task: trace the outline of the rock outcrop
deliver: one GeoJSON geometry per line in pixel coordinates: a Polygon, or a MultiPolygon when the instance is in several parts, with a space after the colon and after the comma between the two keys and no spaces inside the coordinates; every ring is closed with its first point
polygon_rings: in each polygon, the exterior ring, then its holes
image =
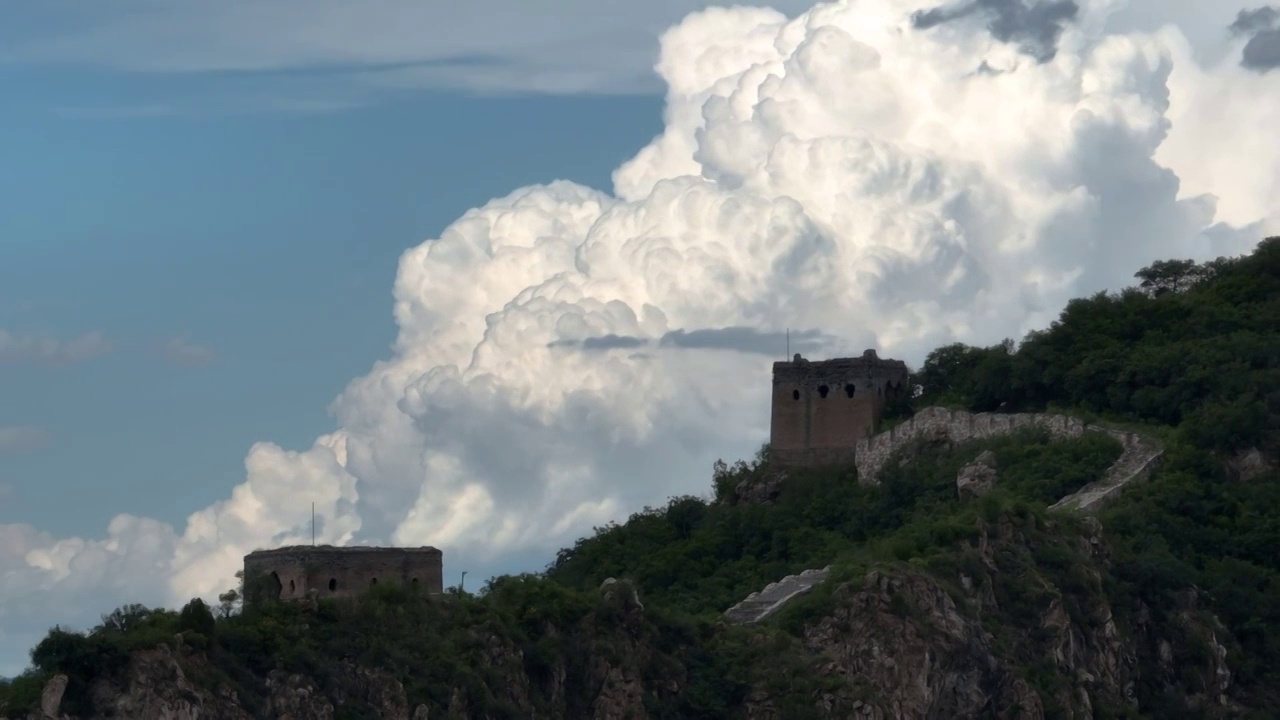
{"type": "Polygon", "coordinates": [[[996,455],[989,450],[983,452],[976,458],[961,469],[957,476],[956,483],[958,496],[962,499],[983,496],[993,488],[998,476],[996,455]]]}
{"type": "Polygon", "coordinates": [[[1231,475],[1239,480],[1248,482],[1268,473],[1273,472],[1278,468],[1275,458],[1269,456],[1257,448],[1249,448],[1238,452],[1226,460],[1225,464],[1231,475]]]}
{"type": "Polygon", "coordinates": [[[55,674],[46,684],[42,691],[41,704],[41,719],[55,719],[60,717],[59,713],[63,696],[69,681],[68,675],[62,674],[55,674]]]}
{"type": "MultiPolygon", "coordinates": [[[[974,561],[960,565],[979,569],[974,574],[938,575],[907,566],[878,569],[838,586],[831,595],[831,607],[804,624],[804,647],[822,659],[821,675],[846,689],[813,698],[821,717],[910,718],[984,717],[1035,720],[1054,716],[1095,718],[1099,709],[1137,708],[1135,685],[1144,676],[1182,697],[1190,708],[1216,709],[1229,715],[1231,677],[1218,621],[1199,607],[1193,590],[1172,617],[1158,623],[1145,607],[1129,615],[1123,630],[1101,584],[1110,559],[1095,519],[1085,518],[1077,534],[1052,521],[1036,529],[1006,518],[981,528],[979,538],[962,551],[974,561]],[[1070,553],[1079,563],[1066,572],[1036,562],[1037,555],[1046,543],[1056,546],[1055,554],[1070,553]],[[1059,586],[1069,575],[1070,589],[1059,586]],[[1208,650],[1188,651],[1191,644],[1208,650]]],[[[784,718],[762,692],[748,702],[748,717],[784,718]]]]}
{"type": "Polygon", "coordinates": [[[770,469],[760,478],[753,481],[743,481],[734,488],[733,503],[767,505],[772,504],[781,493],[787,478],[786,472],[778,469],[770,469]]]}

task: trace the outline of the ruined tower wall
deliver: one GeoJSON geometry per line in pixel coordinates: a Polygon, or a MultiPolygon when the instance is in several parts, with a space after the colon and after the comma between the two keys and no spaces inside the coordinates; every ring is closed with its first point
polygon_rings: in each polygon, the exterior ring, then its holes
{"type": "Polygon", "coordinates": [[[425,593],[443,593],[442,552],[433,547],[397,548],[312,546],[292,546],[277,549],[254,552],[244,558],[244,573],[246,580],[257,579],[263,584],[258,589],[261,596],[246,600],[295,600],[305,598],[312,588],[320,598],[350,598],[367,591],[380,582],[395,582],[407,587],[418,587],[425,593]]]}
{"type": "Polygon", "coordinates": [[[871,349],[861,357],[812,362],[795,355],[794,361],[774,363],[770,449],[772,461],[785,466],[807,466],[848,462],[853,459],[857,441],[873,435],[888,398],[906,389],[907,369],[901,361],[879,359],[871,349]]]}

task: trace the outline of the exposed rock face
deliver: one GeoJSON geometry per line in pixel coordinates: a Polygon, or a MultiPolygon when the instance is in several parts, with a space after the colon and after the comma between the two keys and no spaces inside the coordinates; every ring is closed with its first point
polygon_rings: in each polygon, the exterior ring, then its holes
{"type": "Polygon", "coordinates": [[[41,701],[41,718],[51,718],[56,720],[59,716],[60,705],[68,683],[68,677],[63,674],[57,674],[48,681],[43,689],[41,701]]]}
{"type": "Polygon", "coordinates": [[[1274,471],[1277,467],[1274,459],[1269,457],[1257,448],[1250,448],[1237,453],[1226,461],[1227,468],[1232,475],[1242,481],[1250,481],[1264,474],[1274,471]]]}
{"type": "Polygon", "coordinates": [[[853,683],[866,683],[879,690],[883,698],[867,705],[873,718],[975,717],[1038,718],[1044,716],[1039,697],[1029,686],[994,655],[990,637],[978,622],[962,614],[948,593],[927,577],[916,575],[889,575],[873,572],[866,577],[863,590],[855,591],[847,585],[836,592],[841,600],[836,611],[805,631],[806,646],[833,659],[826,670],[853,683]]]}
{"type": "MultiPolygon", "coordinates": [[[[30,714],[29,720],[63,720],[121,718],[133,720],[251,720],[258,714],[249,712],[235,692],[224,687],[216,689],[190,680],[193,673],[207,676],[211,668],[202,654],[177,652],[166,645],[134,653],[127,667],[115,681],[102,678],[93,681],[88,690],[92,712],[82,716],[69,715],[60,705],[68,681],[66,675],[56,675],[46,684],[40,714],[30,714]]],[[[269,717],[285,720],[329,720],[337,716],[334,700],[322,693],[311,677],[274,671],[265,678],[266,712],[269,717]]],[[[355,691],[360,701],[374,708],[379,717],[391,720],[409,720],[410,716],[403,688],[399,682],[381,672],[364,669],[343,663],[335,668],[355,691]]],[[[338,704],[350,699],[339,692],[338,704]]]]}
{"type": "MultiPolygon", "coordinates": [[[[337,712],[334,702],[323,693],[311,677],[275,671],[268,676],[269,705],[274,717],[284,720],[302,720],[307,719],[328,720],[335,717],[337,712]]],[[[340,691],[336,699],[339,705],[349,700],[358,700],[374,708],[380,717],[390,720],[409,720],[410,716],[403,685],[385,674],[344,663],[339,668],[346,679],[350,681],[354,692],[352,696],[340,691]]]]}
{"type": "Polygon", "coordinates": [[[787,477],[786,472],[774,470],[755,481],[743,481],[734,488],[734,503],[769,505],[773,503],[781,493],[787,477]]]}
{"type": "Polygon", "coordinates": [[[962,499],[974,497],[981,497],[993,488],[998,476],[996,455],[989,450],[983,452],[974,460],[962,468],[958,474],[956,482],[958,495],[962,499]]]}
{"type": "MultiPolygon", "coordinates": [[[[1047,708],[1056,708],[1069,717],[1094,717],[1098,708],[1136,707],[1135,685],[1141,677],[1154,677],[1173,695],[1213,716],[1229,715],[1232,707],[1227,694],[1231,682],[1221,624],[1198,607],[1195,593],[1190,591],[1173,619],[1157,623],[1145,608],[1122,630],[1102,589],[1102,575],[1110,561],[1097,519],[1085,517],[1080,535],[1054,541],[1084,559],[1072,569],[1074,583],[1083,583],[1089,590],[1059,588],[1052,574],[1037,566],[1035,547],[1044,540],[1027,538],[1024,528],[1006,518],[983,529],[966,552],[981,571],[973,576],[961,572],[951,586],[938,577],[910,568],[875,570],[834,590],[834,608],[805,625],[804,640],[807,650],[824,659],[823,675],[843,681],[845,690],[813,698],[822,716],[834,718],[928,718],[983,717],[1036,720],[1053,715],[1047,708]],[[1047,686],[1032,687],[1029,667],[1054,680],[1047,686]],[[1207,652],[1188,651],[1188,644],[1203,644],[1207,652]]],[[[747,718],[785,718],[762,690],[747,698],[747,718]]]]}
{"type": "Polygon", "coordinates": [[[140,720],[195,720],[199,718],[217,718],[221,720],[249,720],[252,716],[243,710],[234,693],[217,694],[196,686],[190,681],[182,660],[188,660],[188,668],[204,667],[206,663],[199,657],[184,658],[163,644],[155,649],[134,653],[121,685],[102,679],[93,683],[90,692],[95,717],[136,718],[140,720]]]}

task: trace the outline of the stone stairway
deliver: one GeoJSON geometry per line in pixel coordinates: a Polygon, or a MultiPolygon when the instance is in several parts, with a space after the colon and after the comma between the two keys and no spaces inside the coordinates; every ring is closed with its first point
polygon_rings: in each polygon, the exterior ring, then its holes
{"type": "Polygon", "coordinates": [[[819,570],[815,569],[806,570],[799,574],[787,576],[777,582],[770,584],[760,591],[751,594],[725,612],[725,616],[730,620],[743,623],[753,623],[758,622],[770,616],[795,597],[808,593],[817,585],[826,580],[830,572],[830,566],[819,570]]]}
{"type": "Polygon", "coordinates": [[[1095,512],[1120,492],[1123,487],[1133,482],[1144,480],[1149,477],[1163,456],[1163,448],[1155,441],[1136,433],[1123,432],[1091,424],[1087,429],[1107,433],[1119,440],[1124,448],[1122,455],[1104,474],[1102,478],[1059,500],[1050,509],[1062,509],[1077,510],[1089,513],[1095,512]]]}

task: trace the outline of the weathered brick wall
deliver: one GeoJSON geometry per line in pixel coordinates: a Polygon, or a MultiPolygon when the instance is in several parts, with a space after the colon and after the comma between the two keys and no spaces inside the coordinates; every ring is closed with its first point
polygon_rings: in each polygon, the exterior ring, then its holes
{"type": "Polygon", "coordinates": [[[853,464],[855,459],[855,449],[850,447],[836,448],[805,448],[776,451],[770,449],[770,462],[783,467],[813,467],[829,465],[844,465],[853,464]]]}
{"type": "Polygon", "coordinates": [[[1045,428],[1055,440],[1079,437],[1085,430],[1085,423],[1078,418],[1054,413],[1026,413],[1014,414],[972,413],[931,406],[922,410],[902,424],[868,439],[861,440],[856,444],[855,462],[861,483],[874,483],[878,473],[892,453],[919,438],[942,439],[959,442],[1008,434],[1024,428],[1036,427],[1045,428]]]}
{"type": "Polygon", "coordinates": [[[857,441],[870,436],[874,432],[888,397],[905,390],[908,375],[905,364],[896,360],[881,360],[871,349],[858,358],[843,358],[813,362],[796,355],[793,361],[774,363],[770,447],[774,461],[782,465],[811,465],[846,460],[851,457],[857,441]]]}
{"type": "Polygon", "coordinates": [[[380,582],[392,581],[405,586],[420,588],[424,593],[443,593],[442,552],[432,547],[408,548],[335,547],[331,546],[292,546],[252,553],[244,558],[245,579],[262,577],[272,588],[266,588],[267,594],[282,600],[294,600],[306,597],[309,590],[314,589],[321,598],[344,598],[357,596],[380,582]]]}

